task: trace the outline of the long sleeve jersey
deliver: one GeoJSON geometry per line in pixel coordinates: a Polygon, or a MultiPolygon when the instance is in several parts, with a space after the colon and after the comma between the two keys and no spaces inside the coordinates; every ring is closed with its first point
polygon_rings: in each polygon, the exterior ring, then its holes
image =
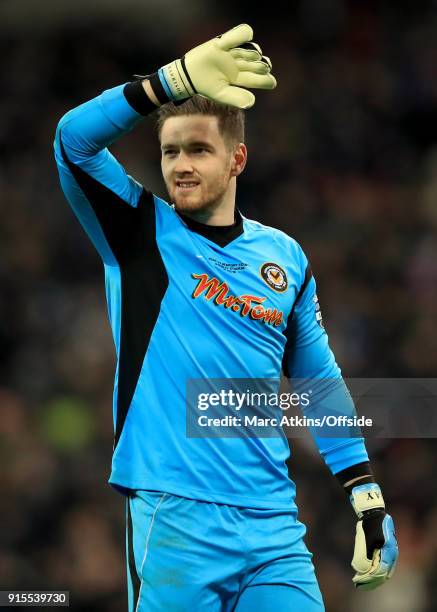
{"type": "MultiPolygon", "coordinates": [[[[289,476],[286,462],[291,452],[287,437],[213,437],[191,438],[186,435],[186,390],[189,379],[278,379],[282,370],[292,378],[341,378],[341,372],[330,349],[317,304],[315,281],[301,246],[285,233],[244,217],[237,208],[236,223],[229,228],[211,228],[180,215],[174,207],[132,178],[107,148],[155,109],[138,82],[115,86],[66,113],[59,122],[55,140],[55,155],[63,193],[98,252],[103,263],[108,314],[117,356],[113,398],[114,443],[110,484],[119,490],[140,489],[161,491],[195,499],[256,508],[292,508],[295,502],[295,485],[289,476]]],[[[325,438],[315,439],[320,452],[332,474],[368,459],[363,438],[325,438]]]]}

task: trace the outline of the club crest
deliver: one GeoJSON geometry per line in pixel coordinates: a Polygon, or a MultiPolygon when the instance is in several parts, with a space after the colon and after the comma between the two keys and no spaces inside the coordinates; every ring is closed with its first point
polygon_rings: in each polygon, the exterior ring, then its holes
{"type": "Polygon", "coordinates": [[[261,276],[268,286],[274,290],[278,292],[284,292],[288,287],[288,282],[287,277],[285,271],[282,267],[275,263],[267,262],[262,265],[260,272],[261,276]]]}

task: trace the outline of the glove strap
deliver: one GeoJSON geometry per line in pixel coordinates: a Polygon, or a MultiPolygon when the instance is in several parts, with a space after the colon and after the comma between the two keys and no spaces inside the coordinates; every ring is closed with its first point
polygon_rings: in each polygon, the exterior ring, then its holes
{"type": "Polygon", "coordinates": [[[375,483],[369,483],[354,487],[351,492],[350,499],[352,505],[359,519],[363,518],[364,513],[370,510],[382,509],[385,510],[385,504],[380,487],[375,483]]]}
{"type": "Polygon", "coordinates": [[[185,61],[184,57],[181,59],[177,59],[162,67],[154,74],[150,80],[151,85],[153,90],[158,89],[158,98],[163,97],[165,102],[172,101],[179,101],[189,98],[197,93],[185,67],[185,61]]]}
{"type": "Polygon", "coordinates": [[[161,105],[165,104],[172,101],[177,104],[196,94],[197,92],[185,67],[185,56],[162,67],[155,73],[148,75],[133,75],[134,79],[141,80],[147,78],[154,93],[161,105]]]}

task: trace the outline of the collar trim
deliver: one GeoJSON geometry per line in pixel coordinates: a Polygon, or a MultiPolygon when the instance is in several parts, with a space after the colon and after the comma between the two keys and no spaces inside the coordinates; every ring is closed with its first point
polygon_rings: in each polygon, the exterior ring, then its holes
{"type": "Polygon", "coordinates": [[[176,211],[178,215],[191,230],[202,235],[222,247],[225,246],[234,240],[244,232],[243,219],[239,210],[235,207],[234,218],[234,222],[232,225],[222,226],[214,226],[202,223],[195,220],[182,213],[176,211]]]}

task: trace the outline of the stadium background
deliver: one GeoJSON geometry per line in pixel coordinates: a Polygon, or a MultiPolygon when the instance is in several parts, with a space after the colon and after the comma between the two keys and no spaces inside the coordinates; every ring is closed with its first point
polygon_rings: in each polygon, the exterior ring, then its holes
{"type": "MultiPolygon", "coordinates": [[[[132,73],[150,73],[194,46],[244,21],[254,26],[255,38],[272,60],[279,87],[273,92],[259,92],[255,107],[247,113],[248,166],[239,180],[237,200],[243,214],[285,230],[301,242],[313,265],[327,332],[345,377],[435,377],[437,369],[437,76],[437,2],[314,0],[260,3],[255,11],[253,2],[138,0],[61,3],[18,0],[0,5],[2,82],[0,136],[0,280],[0,468],[1,512],[0,589],[62,588],[71,590],[72,610],[119,612],[125,607],[124,502],[107,484],[112,450],[111,396],[115,356],[106,315],[101,263],[62,195],[51,150],[56,123],[64,112],[106,89],[129,80],[132,73]]],[[[360,612],[371,608],[379,612],[434,612],[437,608],[435,440],[406,439],[369,441],[373,466],[397,525],[401,554],[396,577],[382,589],[366,595],[353,593],[350,568],[355,520],[346,498],[311,446],[296,440],[290,468],[297,483],[301,518],[308,526],[307,544],[312,551],[328,612],[360,612]]],[[[164,197],[153,117],[112,148],[129,173],[164,197]]]]}

